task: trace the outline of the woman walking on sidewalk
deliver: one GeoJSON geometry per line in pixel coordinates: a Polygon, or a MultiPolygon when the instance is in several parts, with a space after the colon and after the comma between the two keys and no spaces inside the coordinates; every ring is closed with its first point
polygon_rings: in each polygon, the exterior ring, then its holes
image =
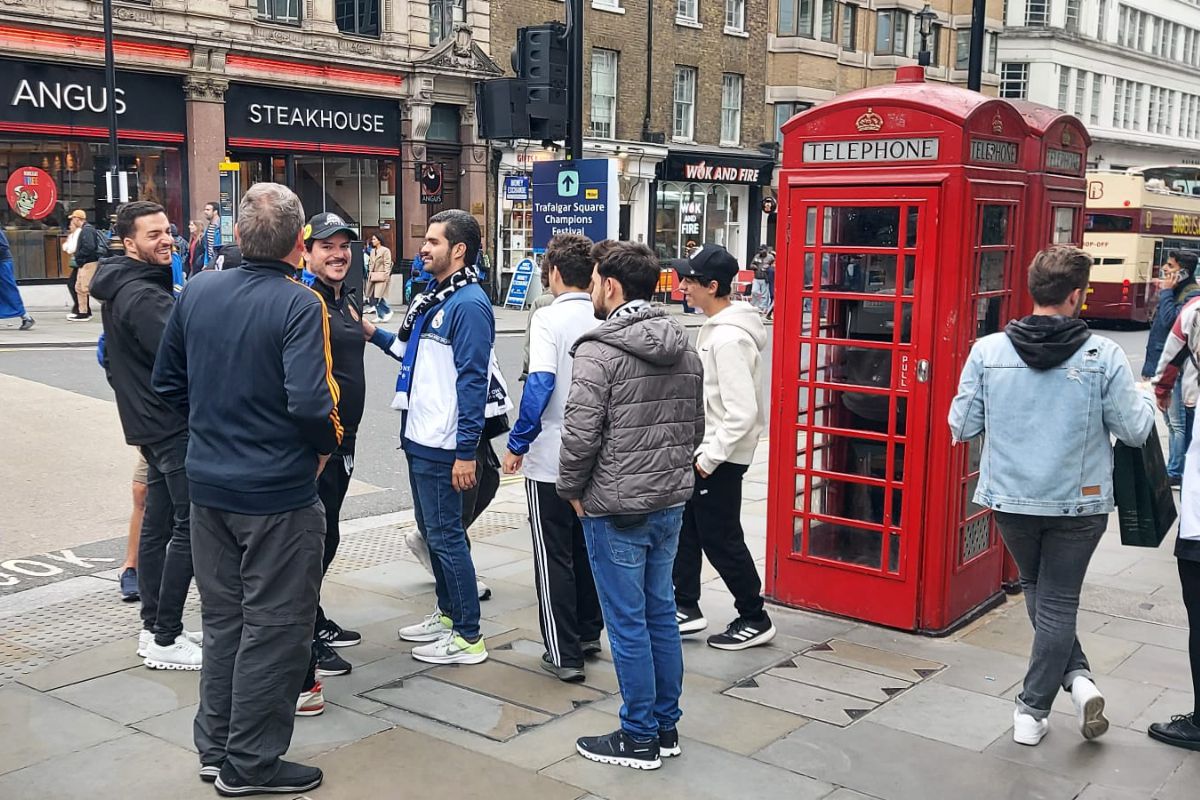
{"type": "Polygon", "coordinates": [[[20,330],[25,331],[30,330],[36,323],[26,310],[15,280],[14,267],[9,242],[4,231],[0,228],[0,319],[21,318],[20,330]]]}

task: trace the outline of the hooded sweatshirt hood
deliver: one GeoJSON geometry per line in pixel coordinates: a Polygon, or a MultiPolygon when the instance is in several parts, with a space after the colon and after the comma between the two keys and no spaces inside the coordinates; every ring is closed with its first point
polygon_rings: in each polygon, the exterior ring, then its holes
{"type": "Polygon", "coordinates": [[[734,326],[744,331],[750,336],[758,350],[762,350],[768,342],[768,334],[762,320],[762,314],[755,307],[748,303],[738,302],[732,302],[729,306],[716,314],[706,321],[704,327],[712,327],[724,325],[734,326]]]}
{"type": "Polygon", "coordinates": [[[1090,338],[1091,333],[1084,321],[1056,315],[1052,316],[1032,315],[1019,320],[1012,321],[1005,327],[1005,332],[1020,358],[1032,369],[1041,370],[1053,369],[1066,361],[1090,338]]]}
{"type": "Polygon", "coordinates": [[[108,258],[101,262],[90,285],[90,293],[102,302],[110,302],[120,290],[130,283],[143,280],[160,284],[170,293],[172,289],[172,274],[170,265],[157,266],[122,255],[108,258]]]}
{"type": "Polygon", "coordinates": [[[611,318],[581,336],[571,350],[573,355],[580,342],[591,340],[599,341],[621,350],[651,364],[665,366],[677,364],[687,351],[689,342],[685,330],[661,308],[646,308],[631,314],[611,318]]]}

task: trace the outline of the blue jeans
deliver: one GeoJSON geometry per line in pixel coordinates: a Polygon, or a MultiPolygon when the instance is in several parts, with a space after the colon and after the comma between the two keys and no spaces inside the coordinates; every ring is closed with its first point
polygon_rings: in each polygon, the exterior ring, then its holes
{"type": "Polygon", "coordinates": [[[408,454],[407,458],[416,522],[427,543],[435,577],[438,608],[452,620],[455,632],[468,641],[479,637],[480,610],[475,571],[462,521],[463,496],[453,488],[451,480],[452,464],[435,461],[408,454]]]}
{"type": "Polygon", "coordinates": [[[1167,474],[1171,477],[1182,477],[1184,467],[1186,418],[1182,391],[1182,383],[1177,381],[1172,393],[1171,403],[1166,413],[1166,417],[1169,429],[1167,474]]]}
{"type": "Polygon", "coordinates": [[[391,308],[386,299],[384,298],[378,298],[375,302],[376,313],[380,316],[384,316],[391,313],[391,308]]]}
{"type": "Polygon", "coordinates": [[[643,515],[583,517],[582,521],[590,560],[609,638],[614,665],[624,703],[620,711],[621,724],[626,733],[638,738],[657,737],[659,730],[674,729],[682,715],[679,706],[683,677],[682,646],[677,622],[672,575],[682,521],[683,505],[643,515]]]}

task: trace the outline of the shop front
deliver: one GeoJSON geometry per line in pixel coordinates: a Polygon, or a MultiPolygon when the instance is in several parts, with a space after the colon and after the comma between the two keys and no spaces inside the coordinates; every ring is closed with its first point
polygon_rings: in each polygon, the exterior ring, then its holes
{"type": "MultiPolygon", "coordinates": [[[[108,100],[103,69],[0,58],[0,185],[7,189],[0,198],[0,222],[12,246],[17,279],[26,286],[62,280],[70,269],[69,256],[62,251],[69,213],[81,208],[96,227],[107,229],[120,198],[110,199],[105,176],[112,166],[108,143],[107,118],[108,100]]],[[[175,76],[118,70],[114,103],[117,114],[120,170],[127,173],[128,199],[161,202],[171,220],[186,234],[183,205],[187,187],[187,171],[183,148],[186,126],[182,80],[175,76]]]]}
{"type": "Polygon", "coordinates": [[[770,186],[774,165],[772,157],[673,149],[659,167],[655,211],[655,231],[654,248],[659,259],[685,258],[690,249],[708,243],[724,246],[746,268],[760,239],[762,188],[770,186]]]}
{"type": "Polygon", "coordinates": [[[349,95],[283,89],[244,83],[231,83],[225,95],[226,142],[230,161],[237,163],[240,187],[243,192],[256,182],[271,181],[290,186],[301,199],[306,215],[333,211],[357,229],[364,241],[374,233],[394,252],[400,205],[397,201],[401,133],[399,102],[349,95]]]}

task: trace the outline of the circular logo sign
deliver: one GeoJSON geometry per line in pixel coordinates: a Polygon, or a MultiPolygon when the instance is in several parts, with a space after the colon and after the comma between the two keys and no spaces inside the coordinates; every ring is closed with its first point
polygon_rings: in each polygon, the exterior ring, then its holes
{"type": "Polygon", "coordinates": [[[20,216],[27,219],[38,220],[47,216],[54,208],[57,201],[57,187],[50,175],[41,169],[34,167],[22,167],[13,171],[6,184],[6,196],[10,207],[20,216]]]}
{"type": "Polygon", "coordinates": [[[763,213],[768,214],[774,214],[777,209],[777,202],[775,198],[769,196],[764,198],[763,199],[761,205],[763,213]]]}

